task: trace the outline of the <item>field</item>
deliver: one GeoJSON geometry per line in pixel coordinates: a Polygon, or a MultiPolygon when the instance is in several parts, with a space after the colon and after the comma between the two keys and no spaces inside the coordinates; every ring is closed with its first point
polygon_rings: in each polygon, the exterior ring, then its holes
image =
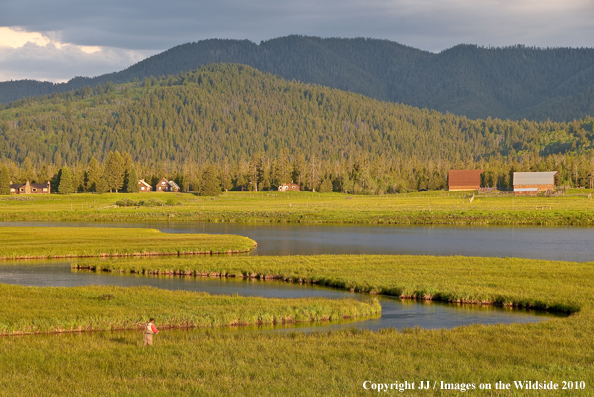
{"type": "MultiPolygon", "coordinates": [[[[0,337],[0,395],[154,396],[159,395],[359,395],[378,392],[364,389],[364,385],[415,383],[415,389],[385,393],[411,396],[474,395],[594,395],[594,264],[506,258],[346,255],[267,257],[233,256],[177,256],[181,252],[250,250],[255,242],[235,236],[211,236],[161,233],[147,229],[5,227],[0,229],[0,257],[93,256],[73,260],[76,272],[98,271],[135,274],[140,277],[244,277],[259,283],[271,279],[319,284],[368,294],[383,294],[415,299],[534,308],[567,313],[568,317],[550,318],[539,323],[486,326],[474,325],[445,330],[387,329],[375,332],[350,330],[325,333],[261,333],[218,325],[303,321],[366,316],[377,310],[377,302],[333,301],[318,299],[289,300],[214,296],[149,288],[92,287],[44,288],[0,285],[0,332],[14,335],[0,337]],[[151,315],[164,327],[152,349],[141,347],[142,334],[134,330],[151,315]],[[517,390],[514,381],[553,382],[573,390],[517,390]],[[173,256],[97,258],[102,255],[115,256],[158,252],[173,256]],[[120,329],[129,330],[28,335],[18,333],[120,329]],[[497,381],[513,384],[510,391],[494,390],[497,381]],[[437,389],[418,390],[422,380],[437,389]],[[441,381],[451,385],[450,390],[441,390],[441,381]],[[199,326],[190,330],[174,329],[188,326],[199,326]]],[[[159,220],[225,222],[261,222],[399,224],[536,225],[594,225],[594,209],[588,191],[573,190],[560,197],[476,196],[471,203],[466,193],[428,192],[378,196],[353,196],[337,194],[258,192],[229,192],[213,199],[189,194],[151,194],[152,205],[139,204],[148,196],[139,194],[88,194],[0,197],[0,221],[85,221],[126,222],[159,220]],[[129,206],[115,205],[127,199],[129,206]]]]}
{"type": "Polygon", "coordinates": [[[226,235],[191,234],[166,234],[154,229],[126,228],[87,228],[65,227],[0,227],[0,259],[54,258],[65,257],[143,256],[162,255],[204,254],[217,253],[247,252],[253,249],[256,244],[253,240],[242,236],[226,235]]]}
{"type": "Polygon", "coordinates": [[[366,316],[380,312],[381,308],[377,301],[368,303],[352,300],[308,299],[272,299],[232,296],[214,296],[204,293],[165,290],[148,287],[132,287],[128,288],[111,286],[65,287],[28,287],[0,284],[0,294],[3,304],[0,308],[0,335],[81,331],[120,330],[137,330],[152,317],[158,320],[159,328],[185,328],[323,321],[366,316]]]}
{"type": "Polygon", "coordinates": [[[470,203],[470,194],[462,192],[425,192],[375,196],[358,196],[335,193],[287,192],[229,192],[216,197],[203,197],[188,193],[109,194],[96,194],[0,196],[0,221],[50,220],[55,221],[118,221],[185,220],[212,222],[282,222],[307,223],[420,224],[494,225],[594,225],[594,201],[589,198],[590,190],[574,189],[559,197],[515,197],[511,195],[479,195],[470,203]],[[129,206],[117,206],[116,201],[123,205],[127,199],[129,206]],[[145,205],[152,199],[152,204],[145,205]]]}
{"type": "MultiPolygon", "coordinates": [[[[355,331],[303,334],[298,332],[275,334],[241,332],[163,331],[152,350],[140,347],[140,334],[135,332],[11,337],[0,338],[1,389],[19,395],[317,395],[362,395],[364,382],[382,383],[415,382],[416,388],[401,395],[438,396],[459,393],[440,389],[441,381],[448,383],[470,395],[515,395],[548,396],[563,393],[546,390],[519,391],[515,389],[505,392],[495,390],[495,382],[533,381],[558,383],[560,387],[571,385],[585,388],[565,394],[584,396],[593,394],[594,376],[594,264],[519,259],[394,256],[321,256],[317,257],[194,257],[139,259],[125,258],[108,261],[111,269],[212,272],[233,274],[276,275],[293,280],[312,281],[342,288],[414,297],[461,301],[484,301],[502,304],[548,308],[572,313],[569,317],[549,319],[540,323],[487,326],[475,325],[445,330],[407,329],[403,330],[355,331]],[[418,390],[420,381],[436,383],[438,389],[418,390]],[[492,391],[479,391],[480,384],[492,386],[492,391]]],[[[80,259],[79,265],[96,265],[100,260],[80,259]]]]}

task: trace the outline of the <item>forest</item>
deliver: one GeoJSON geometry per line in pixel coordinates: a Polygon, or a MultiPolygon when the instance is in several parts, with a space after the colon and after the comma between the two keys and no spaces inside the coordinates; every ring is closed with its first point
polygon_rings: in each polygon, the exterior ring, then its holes
{"type": "Polygon", "coordinates": [[[273,189],[292,180],[306,190],[375,194],[446,188],[448,169],[484,169],[483,186],[509,189],[514,171],[558,171],[556,184],[591,188],[594,172],[593,117],[566,123],[504,120],[491,118],[474,120],[461,116],[371,99],[362,95],[316,85],[287,81],[244,65],[218,64],[162,78],[145,78],[133,83],[87,86],[65,93],[21,99],[4,106],[0,113],[0,188],[8,182],[52,182],[54,191],[133,191],[138,187],[128,182],[141,178],[152,184],[164,177],[175,181],[183,190],[201,191],[206,194],[224,190],[260,190],[273,189]]]}
{"type": "Polygon", "coordinates": [[[519,45],[500,48],[462,44],[436,54],[405,46],[391,41],[359,38],[352,39],[308,37],[295,35],[264,41],[258,44],[249,41],[212,39],[180,45],[144,60],[124,70],[92,78],[76,77],[66,83],[57,84],[27,80],[0,82],[0,103],[7,103],[25,97],[65,92],[87,86],[94,87],[101,84],[121,84],[152,77],[168,76],[190,71],[208,64],[229,63],[244,64],[282,78],[354,92],[383,101],[388,101],[476,118],[525,119],[543,121],[573,121],[594,115],[594,48],[538,48],[519,45]]]}

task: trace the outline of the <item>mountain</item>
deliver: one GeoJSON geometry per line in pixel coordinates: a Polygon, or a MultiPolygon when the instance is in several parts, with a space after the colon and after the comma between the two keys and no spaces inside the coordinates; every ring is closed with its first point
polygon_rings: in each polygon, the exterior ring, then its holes
{"type": "Polygon", "coordinates": [[[450,167],[485,169],[485,186],[509,187],[511,174],[519,170],[559,170],[559,184],[569,180],[574,186],[588,186],[594,174],[591,158],[594,151],[594,117],[569,123],[501,120],[497,119],[472,120],[466,117],[372,99],[362,95],[322,86],[284,80],[245,65],[215,64],[175,75],[116,85],[110,82],[50,96],[21,99],[0,110],[0,169],[5,165],[13,181],[52,181],[61,166],[71,166],[79,191],[89,189],[87,174],[99,175],[102,163],[108,169],[109,158],[120,156],[124,164],[134,165],[141,175],[152,180],[175,176],[182,186],[200,186],[199,175],[212,164],[229,189],[249,186],[268,188],[293,179],[307,188],[355,192],[394,192],[413,189],[440,189],[444,187],[450,167]]]}
{"type": "Polygon", "coordinates": [[[316,85],[287,81],[244,65],[218,64],[203,67],[194,71],[158,79],[146,78],[139,82],[116,85],[109,83],[45,97],[33,97],[16,101],[0,112],[0,156],[21,163],[28,157],[39,162],[87,163],[92,156],[102,161],[110,149],[133,153],[133,160],[148,165],[163,162],[215,162],[225,160],[239,161],[260,152],[275,156],[285,147],[291,154],[324,159],[350,159],[362,155],[372,159],[381,157],[456,160],[478,159],[520,153],[543,153],[585,152],[592,149],[592,119],[571,123],[514,121],[495,119],[477,120],[370,99],[362,95],[316,85]]]}
{"type": "Polygon", "coordinates": [[[249,41],[211,39],[181,45],[146,59],[122,71],[91,78],[77,77],[66,83],[56,84],[26,80],[0,83],[0,102],[6,103],[21,98],[36,95],[44,95],[111,82],[119,84],[151,77],[168,76],[192,70],[204,65],[216,63],[233,63],[244,64],[289,80],[311,83],[353,92],[383,101],[397,102],[474,118],[490,118],[566,121],[578,120],[594,113],[594,49],[555,48],[551,49],[529,48],[521,45],[503,48],[485,48],[472,45],[460,45],[435,54],[408,47],[391,41],[359,38],[350,39],[289,36],[262,42],[258,45],[249,41]]]}

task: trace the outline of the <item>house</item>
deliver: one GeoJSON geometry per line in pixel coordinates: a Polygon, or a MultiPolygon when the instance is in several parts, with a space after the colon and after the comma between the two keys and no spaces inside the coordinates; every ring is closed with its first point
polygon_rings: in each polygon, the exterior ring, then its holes
{"type": "Polygon", "coordinates": [[[553,190],[555,187],[554,177],[557,173],[557,171],[553,171],[549,172],[514,172],[513,177],[513,186],[515,195],[535,195],[541,191],[553,190]]]}
{"type": "Polygon", "coordinates": [[[46,183],[35,183],[31,184],[28,180],[25,184],[13,184],[11,180],[10,185],[10,192],[13,194],[50,194],[51,190],[51,186],[49,181],[46,183]]]}
{"type": "Polygon", "coordinates": [[[161,192],[178,192],[180,191],[180,187],[173,181],[169,181],[165,178],[163,178],[163,179],[159,181],[156,187],[156,191],[161,192]]]}
{"type": "Polygon", "coordinates": [[[278,187],[278,191],[284,192],[289,191],[300,191],[299,185],[298,184],[294,184],[292,180],[291,183],[287,184],[282,184],[282,185],[278,187]]]}
{"type": "Polygon", "coordinates": [[[484,170],[480,169],[481,170],[449,170],[448,177],[448,183],[449,191],[456,191],[479,190],[481,183],[481,175],[484,170]]]}
{"type": "Polygon", "coordinates": [[[151,192],[152,190],[152,186],[146,182],[144,181],[146,180],[142,179],[138,181],[139,187],[139,192],[151,192]]]}

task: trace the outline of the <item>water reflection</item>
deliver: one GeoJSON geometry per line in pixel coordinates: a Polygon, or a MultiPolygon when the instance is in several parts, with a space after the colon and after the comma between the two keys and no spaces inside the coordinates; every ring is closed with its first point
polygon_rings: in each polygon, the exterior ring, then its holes
{"type": "Polygon", "coordinates": [[[317,225],[282,224],[249,224],[181,222],[108,223],[70,222],[0,222],[0,226],[21,226],[136,227],[147,227],[156,228],[168,233],[192,233],[235,234],[249,237],[258,242],[258,246],[250,255],[305,255],[328,254],[375,254],[394,255],[399,254],[422,255],[454,255],[496,257],[513,257],[584,262],[591,261],[594,256],[594,228],[562,227],[521,227],[423,226],[317,225]]]}

